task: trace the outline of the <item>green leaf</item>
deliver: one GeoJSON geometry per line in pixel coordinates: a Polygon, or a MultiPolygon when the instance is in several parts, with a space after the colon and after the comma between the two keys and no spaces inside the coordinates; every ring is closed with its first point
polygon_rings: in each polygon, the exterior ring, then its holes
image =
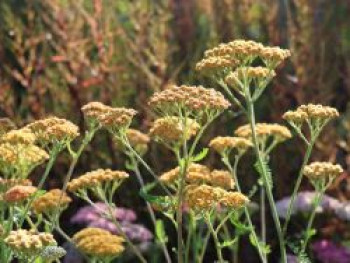
{"type": "Polygon", "coordinates": [[[259,245],[261,249],[264,254],[268,254],[271,253],[271,249],[270,246],[261,241],[258,241],[258,243],[257,242],[254,237],[252,233],[249,236],[250,241],[251,243],[254,247],[258,247],[258,245],[259,243],[259,245]]]}
{"type": "Polygon", "coordinates": [[[203,148],[201,152],[196,155],[192,157],[192,161],[194,162],[198,162],[204,159],[207,155],[209,151],[209,149],[207,148],[203,148]]]}
{"type": "Polygon", "coordinates": [[[142,188],[141,188],[139,193],[142,198],[143,198],[150,203],[155,204],[161,208],[165,210],[175,207],[175,205],[171,198],[168,196],[158,196],[152,195],[147,192],[151,191],[156,185],[156,182],[148,184],[147,184],[142,188]]]}
{"type": "Polygon", "coordinates": [[[235,238],[231,240],[225,241],[222,243],[220,245],[221,248],[229,247],[236,243],[238,239],[238,237],[235,237],[235,238]]]}
{"type": "Polygon", "coordinates": [[[134,166],[130,160],[126,160],[128,161],[125,161],[125,165],[126,169],[127,169],[131,171],[135,170],[134,169],[134,166]]]}
{"type": "Polygon", "coordinates": [[[266,177],[267,182],[269,185],[270,189],[274,188],[273,187],[273,183],[272,174],[270,169],[266,161],[262,160],[260,165],[260,162],[256,162],[254,165],[254,166],[256,170],[262,178],[265,177],[266,177]],[[264,172],[265,170],[265,174],[264,172]]]}
{"type": "Polygon", "coordinates": [[[155,230],[157,239],[162,243],[167,243],[168,239],[166,235],[166,234],[163,221],[161,220],[157,220],[156,223],[156,228],[155,230]]]}

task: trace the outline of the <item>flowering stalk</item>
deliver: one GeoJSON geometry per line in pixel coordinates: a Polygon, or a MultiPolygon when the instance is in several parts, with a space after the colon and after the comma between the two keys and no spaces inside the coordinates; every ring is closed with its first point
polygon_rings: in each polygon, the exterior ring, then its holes
{"type": "Polygon", "coordinates": [[[208,216],[205,216],[205,220],[210,231],[213,237],[216,250],[219,262],[220,263],[224,263],[224,260],[222,254],[220,243],[218,237],[217,232],[214,228],[210,219],[210,215],[206,215],[208,216]]]}
{"type": "Polygon", "coordinates": [[[275,225],[279,241],[281,257],[282,262],[286,263],[287,261],[285,244],[281,226],[276,207],[270,184],[267,173],[264,161],[261,153],[259,149],[259,145],[257,139],[255,124],[256,125],[255,119],[254,104],[249,94],[247,94],[247,105],[248,117],[250,125],[252,132],[252,140],[257,161],[261,169],[261,174],[264,186],[265,187],[267,196],[271,210],[272,215],[275,225]]]}
{"type": "MultiPolygon", "coordinates": [[[[264,263],[266,262],[266,258],[264,253],[261,247],[261,244],[255,230],[255,228],[252,222],[250,214],[247,207],[245,206],[242,208],[244,209],[244,213],[246,218],[253,238],[260,258],[264,263]]],[[[230,161],[227,155],[223,155],[222,158],[223,162],[229,170],[233,177],[235,181],[237,190],[238,192],[242,193],[239,183],[237,175],[237,169],[239,161],[241,157],[241,155],[237,155],[235,156],[234,165],[232,166],[230,161]]]]}

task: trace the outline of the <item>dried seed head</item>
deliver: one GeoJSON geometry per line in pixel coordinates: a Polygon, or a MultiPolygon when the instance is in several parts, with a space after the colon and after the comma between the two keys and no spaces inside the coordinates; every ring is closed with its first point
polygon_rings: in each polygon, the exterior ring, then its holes
{"type": "Polygon", "coordinates": [[[112,182],[119,182],[124,180],[130,176],[126,172],[120,171],[113,171],[109,169],[97,169],[97,170],[86,173],[78,178],[74,179],[68,183],[68,190],[71,192],[75,192],[79,190],[79,189],[92,188],[100,184],[112,182]]]}
{"type": "Polygon", "coordinates": [[[216,187],[220,187],[224,189],[233,189],[235,185],[235,181],[233,180],[230,172],[223,170],[213,170],[210,175],[210,183],[211,185],[216,187]]]}
{"type": "Polygon", "coordinates": [[[313,181],[321,180],[325,179],[326,180],[332,179],[339,176],[343,171],[342,167],[340,165],[336,164],[337,165],[327,162],[313,162],[305,167],[303,172],[306,177],[313,181]]]}
{"type": "Polygon", "coordinates": [[[49,213],[57,210],[58,204],[60,207],[60,211],[64,210],[69,204],[72,201],[70,197],[59,189],[54,189],[49,191],[43,195],[37,198],[32,204],[32,208],[34,212],[38,214],[45,213],[49,213]]]}
{"type": "Polygon", "coordinates": [[[47,246],[56,245],[56,242],[52,235],[48,233],[43,233],[37,232],[33,230],[28,230],[20,229],[15,231],[11,231],[9,235],[5,238],[5,242],[11,249],[17,253],[19,253],[30,256],[37,255],[42,252],[43,249],[47,246]]]}
{"type": "Polygon", "coordinates": [[[249,201],[249,199],[244,195],[238,192],[226,192],[222,198],[220,200],[220,204],[228,208],[238,209],[246,205],[249,201]]]}
{"type": "Polygon", "coordinates": [[[120,254],[125,250],[123,244],[124,240],[121,236],[113,235],[108,231],[97,228],[85,228],[73,236],[73,240],[77,248],[84,253],[91,256],[100,258],[109,257],[114,257],[120,254]]]}
{"type": "MultiPolygon", "coordinates": [[[[259,140],[265,140],[269,138],[267,137],[273,137],[276,141],[281,142],[286,140],[292,137],[291,133],[290,133],[289,129],[284,126],[277,124],[258,123],[255,127],[256,133],[257,136],[259,140]]],[[[249,139],[252,135],[252,131],[250,125],[243,125],[236,130],[235,133],[237,136],[249,139]]]]}
{"type": "Polygon", "coordinates": [[[178,141],[187,140],[196,135],[200,127],[200,126],[195,120],[188,118],[184,121],[177,117],[171,116],[172,117],[167,117],[156,119],[152,126],[150,130],[150,136],[165,142],[174,142],[178,141]]]}
{"type": "Polygon", "coordinates": [[[37,190],[37,188],[33,186],[26,186],[16,185],[18,186],[14,186],[5,192],[4,197],[3,195],[4,201],[11,203],[15,203],[22,202],[26,200],[34,194],[37,190]]]}
{"type": "Polygon", "coordinates": [[[233,149],[238,149],[236,150],[240,153],[244,153],[248,148],[253,146],[250,140],[244,138],[238,137],[225,137],[220,136],[216,137],[210,141],[209,146],[210,147],[216,151],[221,154],[225,152],[227,152],[233,149]]]}

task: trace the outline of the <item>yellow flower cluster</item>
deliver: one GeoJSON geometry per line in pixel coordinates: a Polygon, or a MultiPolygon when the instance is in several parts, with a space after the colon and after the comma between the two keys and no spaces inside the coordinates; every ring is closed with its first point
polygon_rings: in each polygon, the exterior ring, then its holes
{"type": "Polygon", "coordinates": [[[19,144],[27,145],[34,144],[36,139],[35,135],[28,129],[23,128],[23,129],[16,130],[12,130],[2,136],[0,140],[0,143],[19,144]]]}
{"type": "Polygon", "coordinates": [[[343,173],[343,170],[341,166],[337,164],[336,165],[328,162],[313,162],[305,167],[303,172],[306,177],[313,181],[322,180],[327,180],[332,179],[338,176],[342,173],[343,173]]]}
{"type": "Polygon", "coordinates": [[[224,206],[229,208],[238,209],[244,206],[249,202],[249,198],[239,192],[226,192],[224,196],[220,199],[220,204],[224,206]]]}
{"type": "Polygon", "coordinates": [[[30,168],[40,164],[49,158],[49,155],[45,151],[38,147],[34,145],[30,145],[16,144],[15,145],[8,143],[0,144],[0,163],[4,166],[8,166],[15,167],[24,166],[30,168]]]}
{"type": "Polygon", "coordinates": [[[239,137],[231,137],[227,136],[225,137],[219,136],[217,137],[216,137],[210,141],[209,146],[217,152],[221,154],[228,152],[236,148],[239,153],[244,153],[248,148],[253,146],[251,141],[247,139],[239,137]]]}
{"type": "Polygon", "coordinates": [[[55,117],[45,118],[47,119],[38,120],[27,125],[26,128],[30,129],[35,135],[38,142],[44,145],[58,143],[67,141],[71,141],[79,136],[79,128],[74,124],[68,120],[55,117]]]}
{"type": "Polygon", "coordinates": [[[228,108],[230,104],[221,93],[213,89],[207,89],[201,86],[185,86],[187,85],[177,86],[174,85],[160,92],[156,92],[150,99],[149,104],[153,109],[160,111],[171,111],[171,113],[178,113],[179,107],[183,107],[187,109],[196,113],[205,111],[210,110],[222,111],[228,108]]]}
{"type": "Polygon", "coordinates": [[[99,258],[110,257],[114,257],[119,255],[125,250],[123,245],[124,239],[119,236],[113,235],[109,232],[105,230],[97,228],[85,228],[73,236],[73,240],[77,248],[84,253],[91,256],[99,258]]]}
{"type": "Polygon", "coordinates": [[[35,255],[39,253],[47,246],[56,244],[56,242],[52,235],[48,233],[41,233],[31,230],[20,229],[16,231],[11,231],[9,235],[4,240],[7,245],[13,250],[18,253],[29,255],[35,255]]]}
{"type": "Polygon", "coordinates": [[[319,104],[309,104],[305,105],[302,105],[298,107],[295,111],[289,111],[284,114],[282,117],[288,121],[296,123],[296,124],[300,124],[308,119],[310,120],[314,120],[327,121],[331,119],[335,118],[339,116],[339,112],[335,108],[327,106],[323,106],[319,104]]]}
{"type": "MultiPolygon", "coordinates": [[[[270,137],[273,137],[277,142],[281,142],[288,139],[292,137],[291,133],[287,127],[278,124],[258,123],[257,123],[255,127],[256,133],[259,140],[265,140],[270,137]]],[[[235,131],[235,135],[245,138],[250,139],[252,135],[252,131],[250,125],[248,124],[240,127],[235,131]]]]}
{"type": "Polygon", "coordinates": [[[230,192],[223,189],[219,187],[215,187],[206,185],[188,185],[185,190],[185,199],[190,209],[192,209],[195,211],[208,211],[218,205],[222,205],[228,208],[235,209],[239,209],[245,205],[250,201],[247,197],[242,194],[238,192],[230,192]]]}
{"type": "Polygon", "coordinates": [[[97,170],[89,172],[83,175],[78,178],[74,179],[68,183],[68,187],[67,189],[71,192],[75,192],[81,189],[90,188],[92,188],[98,185],[105,183],[113,182],[118,181],[122,181],[130,176],[126,172],[120,171],[113,171],[109,169],[97,169],[97,170]]]}
{"type": "Polygon", "coordinates": [[[60,211],[64,210],[72,200],[66,193],[62,192],[62,190],[58,189],[54,189],[47,192],[41,196],[36,199],[32,204],[32,208],[34,212],[38,214],[43,213],[49,213],[53,211],[57,211],[56,210],[59,204],[60,208],[60,211]]]}
{"type": "Polygon", "coordinates": [[[4,134],[12,130],[16,129],[16,125],[8,118],[0,118],[0,137],[4,134]]]}
{"type": "Polygon", "coordinates": [[[127,127],[131,124],[132,118],[138,113],[134,109],[111,107],[99,102],[90,102],[82,107],[82,111],[87,119],[98,123],[105,128],[113,128],[127,127]]]}
{"type": "Polygon", "coordinates": [[[222,187],[220,188],[229,189],[233,189],[235,185],[235,181],[233,180],[230,172],[223,170],[213,170],[210,175],[210,184],[213,186],[222,187]]]}
{"type": "Polygon", "coordinates": [[[168,117],[160,118],[156,119],[152,126],[150,130],[150,136],[165,142],[174,142],[183,140],[187,140],[196,135],[200,127],[200,126],[194,119],[187,118],[186,123],[179,118],[174,116],[170,116],[172,117],[168,117]]]}
{"type": "MultiPolygon", "coordinates": [[[[231,189],[234,188],[235,183],[231,176],[229,172],[222,170],[214,170],[212,171],[207,167],[201,164],[191,163],[188,168],[185,178],[186,183],[191,184],[208,184],[214,186],[216,186],[227,189],[231,189]]],[[[176,184],[179,178],[180,174],[180,169],[181,168],[177,167],[167,172],[163,173],[159,178],[160,181],[168,185],[176,184]]]]}
{"type": "Polygon", "coordinates": [[[8,202],[9,203],[16,203],[21,202],[26,200],[34,194],[37,190],[37,188],[33,186],[27,186],[17,185],[10,188],[10,189],[6,191],[3,197],[4,201],[8,202]]]}
{"type": "MultiPolygon", "coordinates": [[[[265,64],[270,68],[274,68],[275,67],[291,55],[289,50],[282,49],[278,47],[272,47],[264,46],[260,43],[252,41],[239,40],[235,40],[228,43],[222,43],[215,47],[206,51],[204,55],[204,60],[215,57],[219,58],[223,57],[232,59],[233,61],[237,60],[244,65],[252,63],[259,56],[265,64]]],[[[202,61],[197,64],[198,66],[205,63],[202,61]]],[[[201,67],[202,71],[206,67],[201,67]]],[[[236,64],[232,64],[233,67],[236,64]]]]}
{"type": "Polygon", "coordinates": [[[212,57],[208,57],[203,59],[196,64],[196,70],[202,72],[206,72],[210,73],[214,71],[215,70],[223,70],[227,68],[232,68],[238,65],[238,61],[234,59],[229,56],[214,56],[212,57]]]}
{"type": "Polygon", "coordinates": [[[129,142],[131,146],[135,147],[141,145],[146,145],[148,144],[150,140],[149,136],[137,130],[133,129],[129,129],[126,131],[126,135],[129,142]]]}
{"type": "Polygon", "coordinates": [[[0,178],[0,192],[5,192],[11,188],[18,185],[25,186],[31,186],[32,184],[32,182],[30,180],[26,179],[6,179],[0,178]]]}

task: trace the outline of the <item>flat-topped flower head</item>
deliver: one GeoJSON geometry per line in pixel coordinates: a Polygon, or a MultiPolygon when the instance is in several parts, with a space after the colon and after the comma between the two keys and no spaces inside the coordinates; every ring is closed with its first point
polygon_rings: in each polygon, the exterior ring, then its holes
{"type": "Polygon", "coordinates": [[[45,247],[49,246],[56,245],[56,242],[51,233],[38,232],[33,230],[20,229],[15,231],[11,231],[4,241],[6,245],[10,247],[16,254],[26,256],[38,256],[42,252],[45,247]]]}
{"type": "Polygon", "coordinates": [[[333,164],[329,162],[313,162],[305,167],[303,172],[306,177],[313,183],[317,183],[318,181],[322,181],[327,183],[332,181],[341,174],[343,173],[343,170],[341,166],[337,164],[333,164]]]}
{"type": "Polygon", "coordinates": [[[59,258],[64,257],[67,253],[65,249],[61,247],[57,246],[46,246],[40,254],[40,255],[46,263],[47,262],[53,262],[58,260],[59,258]]]}
{"type": "MultiPolygon", "coordinates": [[[[187,169],[186,176],[185,174],[185,179],[187,183],[197,184],[210,182],[211,179],[210,170],[209,168],[203,165],[195,163],[191,163],[187,169]]],[[[174,184],[180,179],[180,175],[181,171],[179,166],[169,171],[162,174],[159,178],[160,181],[164,183],[169,185],[174,184]]]]}
{"type": "Polygon", "coordinates": [[[230,172],[229,171],[221,170],[213,170],[210,175],[210,183],[211,185],[216,187],[220,187],[224,189],[233,189],[235,185],[235,182],[232,177],[230,172]]]}
{"type": "Polygon", "coordinates": [[[224,196],[226,191],[219,187],[215,187],[207,185],[190,185],[186,187],[185,192],[185,199],[187,204],[189,208],[197,212],[202,212],[209,211],[214,208],[215,208],[218,203],[219,200],[224,196]]]}
{"type": "Polygon", "coordinates": [[[150,99],[149,104],[156,112],[163,116],[173,115],[175,116],[179,114],[179,112],[190,114],[193,118],[199,119],[203,118],[205,114],[210,115],[221,112],[228,108],[230,104],[221,93],[213,89],[207,89],[201,86],[185,86],[187,85],[177,86],[174,85],[160,92],[156,92],[150,99]]]}
{"type": "Polygon", "coordinates": [[[37,191],[37,188],[33,186],[28,186],[16,185],[7,190],[3,196],[3,200],[11,204],[20,203],[27,200],[37,191]]]}
{"type": "Polygon", "coordinates": [[[291,54],[290,50],[286,49],[283,49],[279,47],[264,47],[264,48],[260,50],[259,55],[267,67],[271,68],[275,68],[276,67],[282,62],[286,59],[291,56],[291,54]]]}
{"type": "MultiPolygon", "coordinates": [[[[275,141],[279,143],[291,138],[292,137],[291,133],[287,127],[278,124],[258,123],[257,123],[255,127],[256,134],[258,138],[258,140],[262,141],[266,141],[270,138],[274,139],[275,141]]],[[[252,136],[252,130],[249,124],[240,127],[235,131],[235,135],[245,138],[250,139],[252,136]]]]}
{"type": "Polygon", "coordinates": [[[131,123],[133,118],[137,113],[137,111],[133,109],[125,108],[121,107],[119,108],[112,108],[107,112],[106,113],[99,116],[98,119],[102,127],[106,128],[110,130],[114,131],[122,129],[127,128],[129,127],[131,123]]]}
{"type": "Polygon", "coordinates": [[[296,110],[294,111],[286,111],[288,112],[284,113],[283,118],[289,122],[299,126],[305,121],[307,120],[308,116],[309,115],[305,112],[300,110],[296,110]]]}
{"type": "Polygon", "coordinates": [[[34,144],[36,139],[35,135],[28,129],[22,128],[24,129],[12,130],[4,134],[0,139],[0,143],[19,144],[27,145],[32,144],[34,144]]]}
{"type": "Polygon", "coordinates": [[[0,146],[0,170],[6,175],[17,170],[16,179],[22,178],[26,178],[31,170],[42,163],[49,158],[49,155],[42,149],[34,145],[30,145],[16,144],[15,145],[8,143],[2,143],[0,146]]]}
{"type": "Polygon", "coordinates": [[[74,124],[68,120],[55,117],[49,117],[49,118],[38,120],[34,122],[27,125],[26,128],[30,129],[35,135],[38,142],[45,147],[50,146],[57,144],[63,144],[69,142],[73,140],[79,136],[79,128],[74,124]]]}
{"type": "Polygon", "coordinates": [[[113,235],[107,231],[99,228],[95,228],[89,227],[91,228],[86,228],[77,233],[73,236],[73,240],[77,248],[84,253],[90,256],[98,258],[111,258],[115,257],[119,255],[125,250],[123,244],[124,240],[121,236],[113,235]]]}
{"type": "Polygon", "coordinates": [[[200,127],[200,126],[195,120],[188,118],[186,120],[182,120],[174,115],[169,117],[165,117],[156,119],[153,124],[150,130],[149,135],[157,140],[161,142],[168,143],[172,143],[181,142],[185,140],[189,140],[192,137],[196,135],[200,127]]]}
{"type": "Polygon", "coordinates": [[[226,192],[220,200],[220,204],[228,208],[237,209],[241,208],[246,205],[249,201],[249,198],[239,192],[226,192]]]}
{"type": "Polygon", "coordinates": [[[202,60],[197,63],[195,69],[200,72],[206,75],[217,74],[225,74],[226,71],[230,71],[238,65],[239,61],[233,58],[228,55],[229,56],[215,56],[203,58],[202,60]]]}
{"type": "Polygon", "coordinates": [[[211,140],[209,144],[209,147],[213,149],[220,154],[228,154],[233,150],[237,150],[238,153],[241,154],[245,153],[247,149],[248,149],[253,146],[252,142],[248,139],[243,138],[239,137],[219,136],[211,140]]]}
{"type": "Polygon", "coordinates": [[[335,108],[318,104],[308,104],[306,105],[302,105],[297,108],[297,110],[304,112],[307,114],[308,118],[312,119],[327,120],[339,117],[339,112],[335,108]]]}
{"type": "Polygon", "coordinates": [[[59,205],[59,211],[62,211],[67,208],[69,204],[73,200],[65,193],[61,191],[63,190],[58,189],[54,189],[47,192],[41,196],[36,199],[32,204],[32,210],[37,214],[45,213],[46,214],[50,214],[51,212],[55,212],[59,205]]]}
{"type": "Polygon", "coordinates": [[[78,190],[85,189],[90,189],[102,184],[110,184],[108,183],[115,184],[113,183],[119,184],[123,181],[129,177],[129,174],[125,172],[121,171],[115,171],[108,169],[97,169],[97,170],[85,173],[85,174],[75,179],[71,180],[68,184],[68,190],[71,192],[77,192],[78,190]]]}
{"type": "Polygon", "coordinates": [[[12,130],[16,129],[16,125],[8,118],[0,118],[0,137],[6,133],[7,133],[12,130]]]}
{"type": "Polygon", "coordinates": [[[84,115],[84,116],[87,120],[99,122],[98,121],[101,115],[108,113],[112,108],[112,107],[106,105],[100,102],[91,102],[86,104],[81,108],[81,109],[84,115]]]}
{"type": "Polygon", "coordinates": [[[11,188],[15,186],[21,185],[22,186],[31,186],[32,184],[32,182],[30,180],[26,179],[12,179],[14,178],[8,179],[0,178],[0,192],[5,192],[11,188]]]}

